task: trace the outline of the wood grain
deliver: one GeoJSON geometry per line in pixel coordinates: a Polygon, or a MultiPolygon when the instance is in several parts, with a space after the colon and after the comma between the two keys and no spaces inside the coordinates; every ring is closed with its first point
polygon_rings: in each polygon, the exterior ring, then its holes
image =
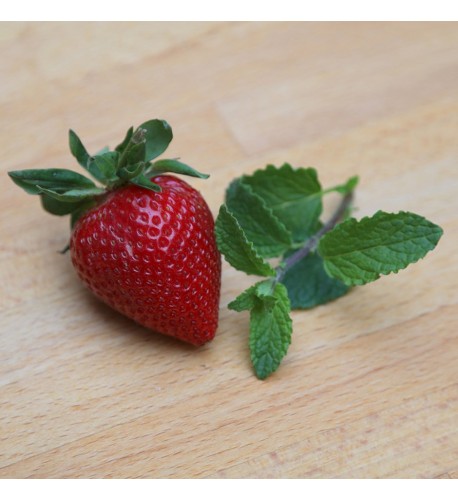
{"type": "Polygon", "coordinates": [[[5,23],[0,24],[1,207],[0,232],[0,477],[80,477],[225,478],[400,477],[457,478],[458,463],[458,275],[458,141],[458,28],[454,23],[5,23]],[[227,302],[254,281],[224,264],[219,332],[212,343],[198,350],[144,330],[98,302],[79,283],[68,259],[55,252],[66,244],[69,222],[40,212],[37,200],[14,188],[5,171],[33,167],[76,167],[67,150],[67,130],[73,127],[92,150],[117,142],[128,126],[156,116],[169,120],[176,136],[169,153],[211,174],[210,180],[192,180],[216,214],[230,179],[271,163],[316,166],[325,186],[358,174],[362,177],[357,196],[358,217],[380,210],[414,210],[441,225],[446,231],[437,249],[414,267],[361,288],[329,305],[293,314],[295,337],[280,371],[263,383],[253,377],[247,343],[248,315],[227,311],[227,302]]]}

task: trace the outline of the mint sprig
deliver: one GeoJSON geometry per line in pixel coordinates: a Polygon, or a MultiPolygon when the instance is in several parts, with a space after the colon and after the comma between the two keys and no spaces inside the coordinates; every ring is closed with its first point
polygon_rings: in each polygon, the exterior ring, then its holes
{"type": "Polygon", "coordinates": [[[354,193],[359,178],[353,177],[342,184],[323,190],[314,168],[293,168],[288,163],[278,168],[270,165],[250,176],[245,175],[232,182],[226,191],[226,203],[221,206],[216,222],[216,236],[220,251],[232,266],[245,273],[268,277],[241,293],[228,307],[236,311],[250,311],[249,346],[254,370],[258,378],[265,379],[279,367],[291,341],[292,325],[290,311],[296,309],[307,309],[336,299],[346,294],[353,286],[367,284],[385,274],[395,273],[422,258],[436,246],[442,234],[442,229],[421,216],[406,212],[394,214],[380,212],[360,220],[350,218],[354,193]],[[328,220],[322,222],[323,198],[330,191],[342,194],[341,202],[328,220]],[[277,264],[273,265],[271,258],[276,258],[277,264]]]}
{"type": "Polygon", "coordinates": [[[250,310],[250,331],[249,342],[252,362],[256,373],[260,379],[264,379],[277,369],[286,353],[291,342],[292,326],[290,315],[290,303],[287,291],[284,285],[280,283],[275,283],[270,280],[261,282],[245,291],[234,301],[230,303],[228,307],[236,311],[250,310]]]}

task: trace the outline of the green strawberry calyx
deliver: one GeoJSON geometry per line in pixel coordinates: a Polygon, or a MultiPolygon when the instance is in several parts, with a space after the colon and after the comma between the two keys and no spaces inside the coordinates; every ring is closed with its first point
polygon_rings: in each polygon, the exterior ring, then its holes
{"type": "Polygon", "coordinates": [[[121,143],[111,150],[107,147],[93,155],[89,154],[79,137],[73,130],[69,130],[69,141],[70,151],[77,161],[98,183],[79,173],[66,169],[30,169],[7,172],[11,179],[29,194],[40,196],[43,209],[54,215],[71,215],[71,228],[88,209],[95,207],[102,196],[127,184],[133,184],[143,188],[157,192],[161,192],[161,187],[150,179],[156,175],[167,173],[181,174],[204,179],[210,177],[200,172],[176,159],[164,159],[156,160],[167,148],[173,137],[172,129],[165,120],[155,119],[145,122],[135,129],[130,127],[121,143]]]}

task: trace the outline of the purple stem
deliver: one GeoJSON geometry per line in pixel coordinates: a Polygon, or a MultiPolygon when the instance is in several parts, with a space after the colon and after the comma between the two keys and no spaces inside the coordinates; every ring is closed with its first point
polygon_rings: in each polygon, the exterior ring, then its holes
{"type": "Polygon", "coordinates": [[[320,230],[306,241],[305,245],[284,260],[283,264],[277,268],[277,275],[275,279],[276,283],[280,282],[286,272],[304,258],[312,251],[315,249],[321,237],[336,226],[353,200],[353,191],[351,191],[344,196],[336,210],[332,216],[320,229],[320,230]]]}

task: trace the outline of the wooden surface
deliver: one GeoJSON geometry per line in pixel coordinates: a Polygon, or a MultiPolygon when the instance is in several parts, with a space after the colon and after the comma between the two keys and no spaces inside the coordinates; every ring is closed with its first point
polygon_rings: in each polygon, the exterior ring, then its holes
{"type": "Polygon", "coordinates": [[[458,340],[457,335],[458,127],[458,24],[315,23],[37,24],[0,24],[1,207],[0,232],[0,477],[183,477],[196,478],[273,477],[458,477],[458,340]],[[220,324],[216,340],[198,350],[142,329],[93,299],[78,281],[68,258],[57,253],[67,242],[68,221],[42,213],[37,199],[26,195],[9,181],[5,171],[35,167],[64,167],[78,169],[67,148],[67,129],[74,128],[92,151],[117,143],[129,126],[157,116],[169,120],[176,136],[168,153],[212,175],[208,181],[192,180],[216,214],[230,179],[270,163],[317,167],[326,187],[358,173],[362,179],[357,193],[358,218],[376,211],[414,210],[441,225],[446,233],[435,251],[410,269],[358,289],[334,303],[306,312],[294,312],[294,339],[280,370],[264,383],[255,378],[250,365],[247,339],[248,315],[227,311],[228,302],[254,281],[224,264],[220,324]]]}

